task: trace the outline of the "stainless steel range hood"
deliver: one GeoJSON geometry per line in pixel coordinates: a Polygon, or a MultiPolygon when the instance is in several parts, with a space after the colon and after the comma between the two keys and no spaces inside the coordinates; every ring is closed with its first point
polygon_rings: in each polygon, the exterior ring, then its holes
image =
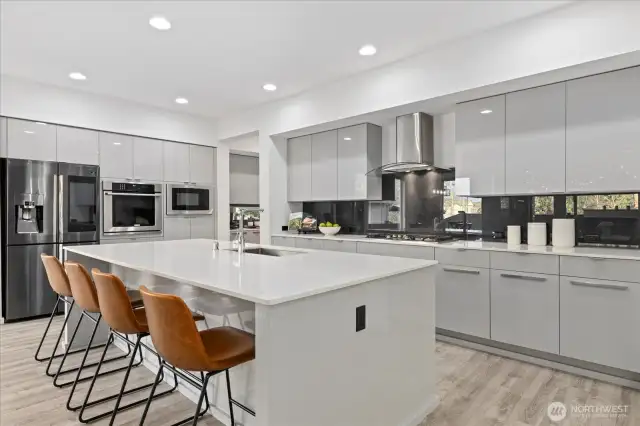
{"type": "Polygon", "coordinates": [[[433,116],[419,112],[396,117],[396,162],[382,166],[379,170],[384,174],[394,174],[415,171],[436,169],[434,154],[434,120],[433,116]]]}

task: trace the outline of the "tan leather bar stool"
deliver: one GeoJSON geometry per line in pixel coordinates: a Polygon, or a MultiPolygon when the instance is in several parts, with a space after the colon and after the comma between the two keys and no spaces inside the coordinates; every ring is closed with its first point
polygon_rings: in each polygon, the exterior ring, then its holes
{"type": "MultiPolygon", "coordinates": [[[[102,316],[100,308],[96,289],[92,279],[87,270],[79,263],[67,261],[65,264],[65,269],[68,275],[73,297],[76,303],[82,310],[81,316],[73,332],[71,340],[74,339],[80,325],[85,318],[94,323],[94,326],[87,347],[90,347],[92,343],[98,328],[102,320],[102,316]],[[91,314],[96,315],[95,319],[91,314]]],[[[84,355],[70,391],[66,406],[68,410],[73,411],[80,409],[82,405],[72,406],[71,402],[73,397],[78,383],[90,380],[93,380],[94,375],[102,376],[115,373],[126,370],[127,367],[116,368],[108,371],[81,378],[82,370],[90,366],[85,364],[89,352],[88,348],[84,353],[84,355]]],[[[126,358],[129,355],[135,358],[136,352],[132,354],[129,345],[127,345],[127,352],[123,355],[105,360],[101,359],[98,363],[93,363],[99,370],[102,364],[126,358]]],[[[142,356],[140,353],[140,359],[134,366],[142,364],[142,356]]],[[[65,356],[59,368],[61,368],[66,356],[65,356]]],[[[108,339],[108,343],[112,342],[108,339]]]]}
{"type": "MultiPolygon", "coordinates": [[[[152,341],[162,360],[156,378],[162,377],[164,367],[194,386],[201,389],[195,414],[191,417],[175,424],[180,425],[192,420],[193,426],[197,424],[198,419],[208,411],[209,405],[207,390],[207,385],[210,378],[218,373],[225,372],[227,385],[231,423],[235,425],[233,406],[235,405],[255,416],[253,411],[232,399],[229,374],[229,369],[255,359],[255,349],[254,336],[241,330],[230,327],[217,327],[202,331],[198,331],[189,309],[183,300],[176,296],[164,294],[153,293],[141,285],[140,290],[143,299],[152,341]],[[197,382],[180,370],[201,372],[202,382],[197,382]],[[206,409],[201,412],[202,400],[206,398],[206,409]]],[[[148,399],[140,424],[143,425],[152,400],[157,382],[156,380],[148,399]]]]}
{"type": "MultiPolygon", "coordinates": [[[[69,315],[75,305],[75,300],[72,299],[72,293],[68,277],[61,262],[54,256],[42,254],[41,257],[51,287],[58,296],[50,318],[40,342],[35,355],[35,359],[40,362],[49,360],[45,372],[49,377],[53,377],[78,371],[79,367],[72,368],[60,371],[57,373],[51,371],[52,361],[57,358],[64,357],[66,353],[56,354],[57,347],[58,348],[70,315],[69,315]],[[49,357],[43,358],[39,357],[40,351],[48,332],[53,319],[61,302],[68,306],[68,313],[65,317],[59,334],[51,354],[49,357]]],[[[87,348],[82,348],[66,352],[67,355],[83,352],[87,348]]],[[[103,343],[89,348],[94,349],[105,346],[103,343]]],[[[73,343],[73,339],[68,342],[68,348],[73,343]]],[[[138,293],[139,303],[142,306],[142,301],[138,293]]]]}
{"type": "MultiPolygon", "coordinates": [[[[141,350],[141,346],[158,356],[156,352],[142,342],[142,338],[149,335],[145,308],[133,309],[125,286],[118,276],[108,273],[104,273],[94,268],[92,271],[102,318],[110,327],[110,342],[115,337],[119,337],[131,347],[134,354],[141,350]],[[126,335],[136,335],[135,343],[123,337],[126,335]]],[[[146,384],[129,390],[125,390],[135,357],[131,357],[119,393],[90,402],[90,397],[97,379],[100,367],[99,366],[88,389],[78,417],[80,422],[87,423],[110,416],[110,425],[113,425],[118,412],[143,404],[147,401],[146,397],[120,407],[122,396],[136,392],[151,387],[153,383],[146,384]],[[89,406],[108,401],[113,399],[117,399],[113,409],[84,419],[84,411],[89,406]]],[[[177,389],[178,385],[177,377],[174,377],[174,384],[172,388],[156,395],[155,399],[169,394],[177,389]]],[[[101,356],[101,361],[105,358],[107,351],[106,347],[101,356]]],[[[194,320],[201,320],[205,317],[197,316],[194,320]]],[[[163,376],[158,380],[162,382],[163,376]]]]}

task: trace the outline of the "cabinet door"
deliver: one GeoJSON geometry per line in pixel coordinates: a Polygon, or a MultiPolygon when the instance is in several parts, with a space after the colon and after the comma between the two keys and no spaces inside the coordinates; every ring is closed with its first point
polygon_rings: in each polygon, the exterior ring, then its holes
{"type": "Polygon", "coordinates": [[[7,143],[7,119],[4,117],[0,117],[0,158],[6,158],[7,156],[7,152],[8,148],[7,143]]]}
{"type": "Polygon", "coordinates": [[[357,253],[357,243],[352,241],[348,241],[335,239],[332,240],[326,239],[323,242],[323,250],[356,253],[357,253]]]}
{"type": "Polygon", "coordinates": [[[215,168],[214,149],[210,147],[195,145],[189,145],[190,157],[190,181],[196,183],[202,183],[211,184],[215,182],[214,171],[215,168]]]}
{"type": "Polygon", "coordinates": [[[134,137],[133,140],[134,145],[133,166],[135,179],[151,181],[163,181],[163,156],[162,141],[144,138],[134,137]]]}
{"type": "Polygon", "coordinates": [[[312,179],[311,177],[312,189],[311,194],[313,200],[323,201],[330,200],[336,200],[338,192],[337,185],[338,175],[338,155],[337,146],[338,130],[325,132],[311,135],[311,142],[312,154],[311,161],[312,179]]]}
{"type": "Polygon", "coordinates": [[[502,270],[491,270],[491,338],[497,341],[556,354],[559,354],[559,277],[555,275],[548,275],[529,273],[521,273],[502,270]]]}
{"type": "Polygon", "coordinates": [[[28,159],[42,161],[57,161],[57,156],[56,126],[42,123],[15,119],[7,119],[7,154],[8,158],[28,159]]]}
{"type": "Polygon", "coordinates": [[[307,238],[301,237],[299,238],[295,238],[295,247],[300,248],[306,249],[310,249],[323,250],[323,243],[322,239],[314,238],[307,238]]]}
{"type": "Polygon", "coordinates": [[[456,178],[470,179],[470,195],[505,195],[505,96],[502,95],[456,105],[456,165],[456,178]]]}
{"type": "Polygon", "coordinates": [[[567,167],[567,192],[588,192],[592,193],[618,191],[636,191],[640,186],[640,173],[638,173],[638,160],[640,156],[640,143],[638,137],[640,133],[640,66],[614,72],[592,76],[567,82],[567,127],[566,131],[567,167]]]}
{"type": "Polygon", "coordinates": [[[565,356],[631,371],[640,372],[640,339],[634,338],[640,329],[640,284],[569,277],[562,277],[560,287],[560,301],[561,329],[560,354],[565,356]]]}
{"type": "Polygon", "coordinates": [[[163,233],[164,237],[164,240],[174,240],[187,239],[191,238],[191,227],[189,218],[175,217],[170,218],[165,216],[164,221],[164,229],[163,233]]]}
{"type": "Polygon", "coordinates": [[[357,252],[361,254],[368,254],[386,256],[410,258],[429,260],[434,260],[435,255],[433,247],[428,247],[406,244],[381,243],[375,242],[370,243],[366,242],[357,242],[357,252]]]}
{"type": "Polygon", "coordinates": [[[214,215],[206,216],[190,219],[190,239],[196,239],[200,238],[203,239],[213,239],[215,234],[215,226],[214,215]]]}
{"type": "Polygon", "coordinates": [[[338,200],[358,200],[367,198],[367,168],[368,164],[367,153],[367,125],[363,124],[340,129],[338,131],[338,200]]]}
{"type": "Polygon", "coordinates": [[[61,162],[92,165],[99,165],[99,133],[95,131],[61,126],[57,126],[57,161],[61,162]]]}
{"type": "Polygon", "coordinates": [[[288,201],[307,201],[311,200],[312,188],[311,155],[311,135],[288,139],[287,150],[288,180],[288,201]]]}
{"type": "Polygon", "coordinates": [[[190,150],[188,144],[164,141],[163,146],[163,171],[164,181],[169,182],[189,182],[190,178],[189,164],[190,162],[190,150]]]}
{"type": "Polygon", "coordinates": [[[272,236],[271,240],[271,244],[275,246],[290,247],[295,247],[295,238],[291,237],[272,236]]]}
{"type": "Polygon", "coordinates": [[[443,329],[467,334],[484,338],[490,338],[490,270],[486,269],[447,265],[439,265],[439,269],[436,284],[436,326],[443,329]]]}
{"type": "Polygon", "coordinates": [[[506,95],[506,193],[511,194],[534,194],[563,193],[565,189],[565,95],[566,83],[560,83],[512,93],[506,95]]]}
{"type": "Polygon", "coordinates": [[[133,138],[129,136],[117,134],[100,132],[99,136],[100,146],[100,177],[123,178],[133,179],[133,138]]]}
{"type": "Polygon", "coordinates": [[[229,157],[229,202],[233,205],[243,204],[252,205],[259,205],[259,158],[251,156],[231,154],[229,157]]]}

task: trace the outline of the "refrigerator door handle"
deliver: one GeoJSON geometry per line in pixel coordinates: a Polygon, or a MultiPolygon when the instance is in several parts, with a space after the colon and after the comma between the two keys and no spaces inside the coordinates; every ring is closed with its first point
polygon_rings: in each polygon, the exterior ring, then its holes
{"type": "Polygon", "coordinates": [[[54,256],[59,258],[58,253],[57,245],[58,239],[58,219],[57,214],[59,201],[58,203],[58,175],[54,173],[53,178],[53,211],[54,215],[53,222],[54,246],[54,256]]]}
{"type": "Polygon", "coordinates": [[[58,182],[58,214],[57,214],[59,222],[59,236],[58,241],[61,242],[63,241],[64,227],[64,220],[65,222],[64,213],[64,175],[60,174],[58,177],[59,184],[58,182]]]}

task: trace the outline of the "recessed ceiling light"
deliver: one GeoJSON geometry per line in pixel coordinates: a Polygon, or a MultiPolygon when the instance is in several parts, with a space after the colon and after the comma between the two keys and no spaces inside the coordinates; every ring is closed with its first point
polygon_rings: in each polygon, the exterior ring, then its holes
{"type": "Polygon", "coordinates": [[[486,109],[479,112],[482,114],[488,114],[492,113],[492,110],[488,109],[486,109]]]}
{"type": "Polygon", "coordinates": [[[149,20],[149,24],[153,27],[161,31],[168,30],[171,28],[171,24],[165,17],[161,16],[154,16],[149,20]]]}
{"type": "Polygon", "coordinates": [[[48,125],[46,123],[42,122],[36,122],[36,124],[41,125],[48,125]]]}
{"type": "Polygon", "coordinates": [[[117,145],[121,145],[121,142],[114,142],[113,144],[119,146],[117,145]]]}
{"type": "Polygon", "coordinates": [[[350,137],[344,137],[344,140],[349,141],[353,139],[350,137]]]}
{"type": "Polygon", "coordinates": [[[87,78],[85,75],[79,72],[73,72],[69,74],[69,76],[70,78],[76,80],[86,80],[87,78]]]}
{"type": "Polygon", "coordinates": [[[23,132],[29,134],[33,134],[35,133],[34,131],[26,130],[23,132]]]}
{"type": "Polygon", "coordinates": [[[369,44],[362,46],[359,50],[359,54],[363,56],[370,56],[375,55],[377,51],[376,47],[370,44],[369,44]]]}
{"type": "Polygon", "coordinates": [[[188,104],[188,100],[186,98],[182,98],[180,97],[175,99],[175,102],[179,104],[188,104]]]}
{"type": "Polygon", "coordinates": [[[263,85],[263,89],[266,91],[275,91],[277,88],[276,84],[268,83],[263,85]]]}

